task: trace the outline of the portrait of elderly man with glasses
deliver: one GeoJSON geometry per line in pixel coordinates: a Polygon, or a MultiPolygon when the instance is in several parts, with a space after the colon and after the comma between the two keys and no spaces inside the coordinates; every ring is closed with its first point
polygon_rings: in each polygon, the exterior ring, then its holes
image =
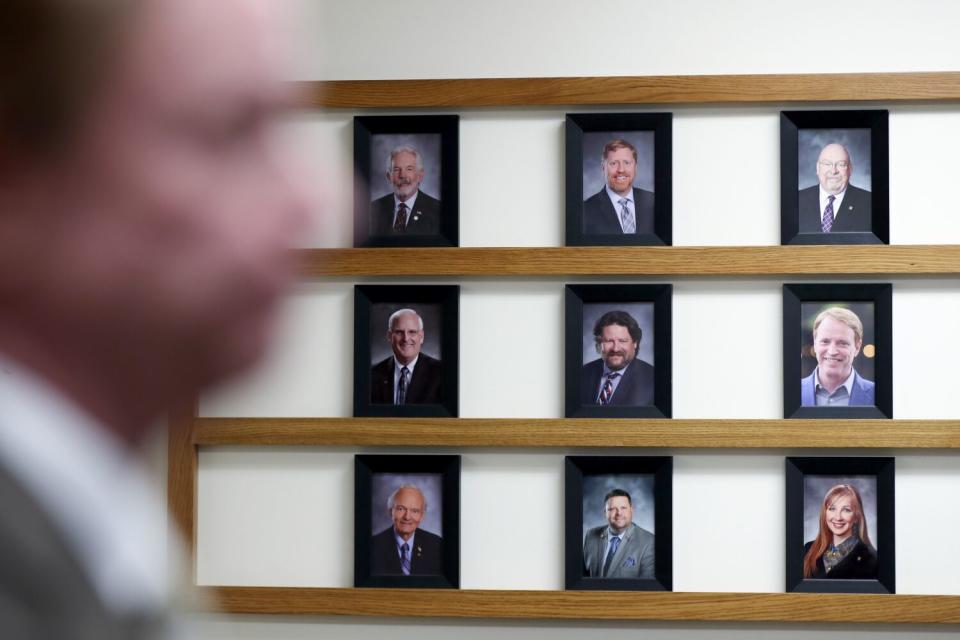
{"type": "Polygon", "coordinates": [[[868,232],[871,228],[871,192],[850,184],[853,167],[853,162],[847,147],[832,141],[821,149],[815,166],[818,184],[799,191],[799,232],[806,233],[868,232]]]}

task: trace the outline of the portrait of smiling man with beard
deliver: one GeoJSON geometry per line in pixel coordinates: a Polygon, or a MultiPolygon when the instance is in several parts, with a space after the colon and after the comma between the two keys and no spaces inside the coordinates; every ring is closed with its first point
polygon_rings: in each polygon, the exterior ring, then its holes
{"type": "Polygon", "coordinates": [[[601,357],[583,365],[581,376],[580,399],[582,405],[616,406],[642,406],[654,404],[654,365],[636,357],[644,334],[636,319],[627,311],[616,309],[606,312],[598,318],[593,327],[594,348],[601,357]]]}
{"type": "Polygon", "coordinates": [[[638,154],[637,147],[627,139],[615,138],[604,145],[600,164],[605,183],[601,190],[583,201],[582,233],[593,235],[636,235],[654,233],[654,193],[634,186],[637,175],[638,154]]]}
{"type": "Polygon", "coordinates": [[[385,159],[385,175],[392,192],[371,201],[370,220],[370,235],[379,236],[431,235],[440,233],[440,218],[441,204],[440,200],[423,191],[421,186],[427,173],[424,161],[424,149],[414,143],[402,143],[392,147],[385,159]]]}

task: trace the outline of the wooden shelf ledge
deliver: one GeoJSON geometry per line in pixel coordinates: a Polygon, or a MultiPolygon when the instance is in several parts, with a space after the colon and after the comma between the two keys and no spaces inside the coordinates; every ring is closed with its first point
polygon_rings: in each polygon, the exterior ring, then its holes
{"type": "Polygon", "coordinates": [[[960,420],[785,420],[557,419],[409,418],[196,418],[191,441],[194,446],[236,445],[269,446],[404,446],[429,447],[644,447],[671,448],[842,448],[945,449],[960,448],[960,420]]]}
{"type": "Polygon", "coordinates": [[[960,596],[728,593],[589,591],[528,591],[403,589],[381,589],[254,587],[205,587],[202,593],[228,613],[472,618],[655,621],[850,622],[891,623],[960,623],[960,596]]]}
{"type": "Polygon", "coordinates": [[[866,276],[891,275],[960,276],[960,245],[904,245],[699,247],[493,247],[297,249],[304,276],[525,276],[578,275],[601,276],[631,275],[656,276],[819,276],[823,275],[866,276]]]}
{"type": "Polygon", "coordinates": [[[426,108],[589,105],[696,104],[725,103],[911,101],[960,100],[960,72],[907,72],[890,73],[787,74],[655,76],[442,79],[313,81],[301,83],[311,106],[323,108],[426,108]]]}

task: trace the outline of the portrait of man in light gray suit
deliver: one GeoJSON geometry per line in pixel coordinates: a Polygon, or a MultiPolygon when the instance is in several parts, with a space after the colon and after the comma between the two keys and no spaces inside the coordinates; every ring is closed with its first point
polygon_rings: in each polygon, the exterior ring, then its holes
{"type": "Polygon", "coordinates": [[[633,520],[633,500],[629,492],[615,487],[604,496],[604,514],[607,524],[590,529],[585,535],[583,546],[584,575],[591,577],[614,578],[653,578],[655,569],[655,555],[654,534],[638,526],[633,520]]]}

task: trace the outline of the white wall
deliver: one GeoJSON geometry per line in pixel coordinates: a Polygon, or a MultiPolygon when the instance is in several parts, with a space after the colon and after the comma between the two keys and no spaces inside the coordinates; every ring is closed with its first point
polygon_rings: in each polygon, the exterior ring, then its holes
{"type": "MultiPolygon", "coordinates": [[[[302,11],[295,78],[322,79],[960,70],[960,49],[954,42],[960,7],[944,2],[795,3],[750,1],[724,3],[615,1],[601,5],[547,0],[472,3],[416,0],[401,5],[371,0],[289,1],[302,11]]],[[[960,455],[944,452],[629,450],[630,454],[674,455],[674,583],[677,591],[782,591],[783,583],[784,455],[897,455],[897,592],[960,594],[960,551],[953,532],[960,530],[960,455]],[[924,551],[939,549],[936,567],[924,551]]],[[[201,450],[199,481],[198,574],[202,584],[340,586],[352,585],[352,455],[388,448],[219,448],[201,450]]],[[[779,418],[782,414],[779,279],[675,279],[673,307],[674,416],[682,418],[779,418]]],[[[674,112],[674,238],[677,245],[766,245],[779,243],[778,111],[796,104],[745,107],[648,109],[674,112]]],[[[413,279],[363,279],[355,282],[461,283],[461,416],[561,417],[562,413],[562,284],[599,279],[413,279]],[[521,396],[507,374],[532,365],[545,374],[532,377],[521,396]]],[[[443,110],[461,114],[461,244],[465,246],[560,246],[563,238],[563,109],[443,110]]],[[[574,450],[467,450],[463,462],[462,581],[464,588],[562,589],[562,459],[574,450]],[[535,527],[545,535],[534,549],[515,545],[517,532],[535,527]]],[[[303,282],[292,297],[276,353],[259,372],[202,402],[204,416],[349,416],[352,407],[352,279],[303,282]]],[[[933,637],[956,631],[927,628],[811,626],[440,621],[227,616],[200,620],[208,638],[396,637],[531,638],[620,637],[626,629],[644,629],[650,638],[724,638],[933,637]]],[[[960,137],[960,109],[955,105],[874,105],[890,109],[891,242],[896,243],[960,243],[960,220],[953,199],[954,148],[960,137]]],[[[957,281],[903,279],[894,282],[894,411],[897,418],[955,418],[951,363],[960,358],[960,340],[950,331],[960,313],[957,281]]],[[[351,246],[350,185],[352,112],[304,113],[290,128],[318,169],[330,206],[305,246],[351,246]]],[[[622,450],[587,450],[599,454],[621,455],[622,450]]]]}

